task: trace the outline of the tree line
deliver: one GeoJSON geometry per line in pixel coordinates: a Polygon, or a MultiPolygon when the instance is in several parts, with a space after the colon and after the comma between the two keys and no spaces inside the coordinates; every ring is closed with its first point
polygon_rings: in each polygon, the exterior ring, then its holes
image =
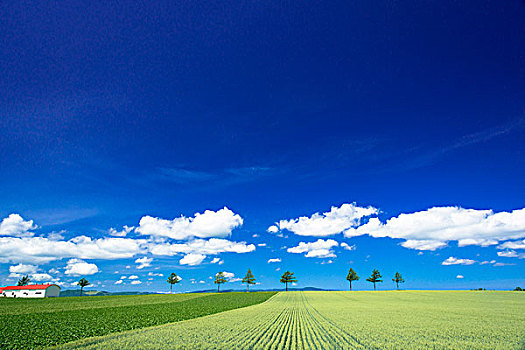
{"type": "MultiPolygon", "coordinates": [[[[298,281],[294,273],[295,272],[285,271],[279,281],[285,285],[285,291],[288,291],[288,284],[297,282],[298,281]]],[[[250,285],[256,284],[256,279],[249,268],[245,276],[242,280],[242,283],[246,283],[246,291],[249,292],[250,285]]],[[[376,283],[383,283],[382,276],[378,270],[374,269],[370,277],[365,280],[374,284],[374,290],[376,290],[376,283]]],[[[228,281],[223,271],[219,271],[215,276],[214,282],[217,286],[217,292],[220,292],[220,286],[228,281]]],[[[352,289],[352,281],[359,281],[359,276],[351,267],[346,278],[349,282],[350,286],[350,292],[352,289]]],[[[173,285],[180,282],[180,279],[174,272],[168,277],[167,281],[170,285],[170,292],[171,294],[173,285]]],[[[405,281],[400,273],[396,272],[392,281],[396,283],[397,290],[399,290],[399,284],[405,282],[405,281]]]]}
{"type": "MultiPolygon", "coordinates": [[[[293,272],[285,271],[279,281],[285,285],[285,291],[288,291],[288,284],[297,282],[298,281],[293,272]]],[[[383,282],[381,273],[377,269],[373,269],[371,276],[365,280],[372,283],[376,291],[376,283],[380,283],[383,282]]],[[[248,293],[250,285],[256,284],[256,279],[249,268],[245,276],[242,280],[242,283],[246,283],[247,291],[248,293]]],[[[220,285],[226,283],[228,281],[223,271],[221,271],[216,274],[213,284],[217,284],[217,292],[220,292],[220,285]]],[[[345,279],[349,281],[349,290],[352,291],[352,282],[361,279],[351,267],[345,279]]],[[[170,286],[170,293],[172,293],[173,286],[181,281],[181,278],[174,272],[168,277],[167,282],[170,286]]],[[[399,283],[404,283],[405,281],[400,273],[396,272],[392,281],[396,283],[397,290],[399,290],[399,283]]],[[[77,284],[80,286],[80,296],[82,296],[83,288],[91,284],[86,278],[81,278],[77,284]]],[[[18,286],[23,286],[29,284],[30,280],[28,276],[25,276],[18,280],[18,286]]]]}

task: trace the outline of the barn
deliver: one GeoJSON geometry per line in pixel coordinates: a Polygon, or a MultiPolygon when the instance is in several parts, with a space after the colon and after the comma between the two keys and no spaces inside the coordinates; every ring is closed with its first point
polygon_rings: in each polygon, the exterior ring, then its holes
{"type": "Polygon", "coordinates": [[[60,287],[55,284],[33,284],[35,285],[15,286],[0,287],[0,296],[6,297],[21,298],[35,298],[54,297],[58,297],[60,293],[60,287]]]}

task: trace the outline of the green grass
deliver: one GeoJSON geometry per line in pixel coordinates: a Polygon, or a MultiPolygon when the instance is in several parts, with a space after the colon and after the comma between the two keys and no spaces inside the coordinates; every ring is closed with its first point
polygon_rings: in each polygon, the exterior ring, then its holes
{"type": "Polygon", "coordinates": [[[12,298],[0,298],[0,315],[10,315],[31,313],[50,312],[84,309],[101,308],[136,305],[146,304],[169,303],[176,301],[182,301],[204,296],[206,294],[168,294],[162,295],[156,294],[124,296],[106,296],[84,297],[68,297],[54,298],[34,299],[12,298]]]}
{"type": "Polygon", "coordinates": [[[226,293],[222,294],[193,294],[132,296],[41,299],[27,300],[0,298],[0,309],[3,313],[0,319],[0,349],[33,349],[70,342],[87,337],[100,336],[108,334],[179,321],[252,305],[265,301],[276,293],[226,293]]]}
{"type": "Polygon", "coordinates": [[[66,344],[63,349],[303,349],[519,349],[525,335],[525,294],[509,292],[453,292],[431,291],[404,291],[400,292],[298,292],[280,293],[266,302],[243,309],[239,309],[191,320],[66,344]]]}

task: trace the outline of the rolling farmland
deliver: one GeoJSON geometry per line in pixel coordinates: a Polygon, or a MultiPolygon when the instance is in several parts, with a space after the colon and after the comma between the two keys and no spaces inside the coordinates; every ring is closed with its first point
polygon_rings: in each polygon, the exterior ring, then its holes
{"type": "Polygon", "coordinates": [[[518,349],[525,334],[525,299],[522,294],[509,292],[452,292],[430,291],[406,291],[402,292],[298,292],[280,293],[263,303],[244,308],[176,323],[85,340],[65,345],[62,349],[191,349],[195,348],[226,349],[416,349],[518,349]]]}
{"type": "Polygon", "coordinates": [[[188,294],[162,295],[57,298],[49,299],[0,299],[0,310],[4,317],[0,318],[0,349],[32,349],[69,342],[87,337],[98,336],[189,319],[256,304],[266,300],[276,293],[266,293],[188,294]]]}

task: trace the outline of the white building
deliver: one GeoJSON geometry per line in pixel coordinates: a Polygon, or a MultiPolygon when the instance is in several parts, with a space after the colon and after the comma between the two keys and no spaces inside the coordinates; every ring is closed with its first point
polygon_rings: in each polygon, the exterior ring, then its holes
{"type": "Polygon", "coordinates": [[[21,298],[35,298],[54,297],[58,297],[60,293],[60,287],[55,284],[34,284],[36,285],[14,286],[0,287],[0,296],[6,297],[21,298]]]}

